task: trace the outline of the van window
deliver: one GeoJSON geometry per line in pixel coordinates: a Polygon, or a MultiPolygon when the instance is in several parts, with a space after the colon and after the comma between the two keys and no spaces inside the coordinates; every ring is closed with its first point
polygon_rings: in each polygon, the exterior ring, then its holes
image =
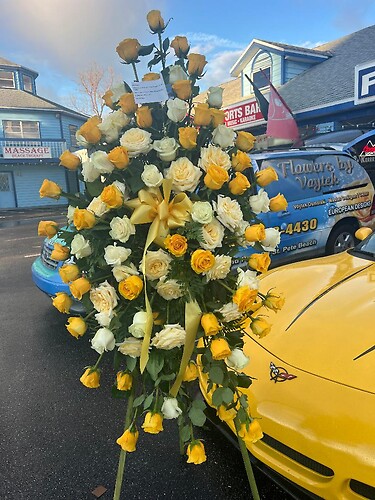
{"type": "Polygon", "coordinates": [[[279,182],[271,183],[266,189],[270,197],[276,196],[280,192],[285,195],[288,201],[294,201],[323,195],[334,192],[338,192],[363,185],[368,184],[368,177],[365,171],[354,159],[347,155],[339,154],[324,155],[288,156],[262,160],[260,167],[262,169],[271,166],[276,170],[279,178],[279,182]]]}

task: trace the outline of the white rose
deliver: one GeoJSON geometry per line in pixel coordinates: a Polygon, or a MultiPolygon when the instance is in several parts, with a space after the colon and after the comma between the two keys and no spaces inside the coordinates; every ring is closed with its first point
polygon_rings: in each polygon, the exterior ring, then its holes
{"type": "Polygon", "coordinates": [[[146,311],[139,311],[134,315],[133,319],[133,323],[129,326],[128,330],[130,334],[137,338],[143,338],[145,334],[145,331],[147,319],[148,315],[147,315],[146,311]]]}
{"type": "Polygon", "coordinates": [[[256,245],[255,244],[255,242],[248,242],[245,237],[245,232],[249,224],[247,221],[241,221],[238,226],[234,232],[236,237],[236,241],[239,246],[247,248],[247,247],[256,245]]]}
{"type": "Polygon", "coordinates": [[[85,182],[93,182],[100,176],[100,172],[95,167],[92,161],[90,160],[89,160],[82,163],[82,175],[84,179],[85,182]]]}
{"type": "Polygon", "coordinates": [[[213,218],[210,223],[206,224],[202,227],[202,232],[204,240],[201,244],[202,248],[208,250],[212,250],[222,246],[222,242],[224,235],[224,228],[216,218],[213,218]]]}
{"type": "Polygon", "coordinates": [[[172,259],[170,255],[166,252],[161,249],[157,251],[147,251],[145,257],[145,275],[148,280],[153,280],[158,279],[164,276],[168,273],[169,269],[169,265],[172,259]]]}
{"type": "Polygon", "coordinates": [[[111,230],[109,234],[114,240],[118,240],[123,243],[125,243],[129,240],[130,236],[135,234],[135,226],[131,222],[129,218],[125,214],[122,218],[118,217],[113,218],[110,223],[111,230]]]}
{"type": "Polygon", "coordinates": [[[223,317],[224,322],[228,322],[236,320],[242,317],[242,313],[239,310],[238,305],[232,302],[226,304],[219,309],[218,310],[218,311],[223,317]]]}
{"type": "Polygon", "coordinates": [[[167,282],[163,276],[159,281],[156,287],[157,291],[162,298],[166,300],[173,300],[182,297],[183,293],[181,287],[177,281],[173,279],[167,280],[167,282]]]}
{"type": "Polygon", "coordinates": [[[82,147],[85,148],[89,147],[90,145],[90,143],[86,141],[86,139],[80,134],[79,133],[79,129],[78,129],[75,135],[77,144],[82,147]]]}
{"type": "Polygon", "coordinates": [[[245,355],[241,349],[237,348],[236,348],[234,349],[233,349],[230,355],[225,360],[227,365],[231,368],[237,371],[241,371],[242,370],[246,367],[250,360],[250,358],[245,355]]]}
{"type": "Polygon", "coordinates": [[[186,332],[183,327],[178,324],[172,324],[168,325],[165,325],[164,329],[156,333],[151,343],[151,345],[159,349],[169,350],[176,347],[180,347],[185,344],[186,332]]]}
{"type": "Polygon", "coordinates": [[[172,179],[172,189],[177,192],[182,192],[187,191],[191,192],[195,190],[199,182],[199,180],[202,174],[202,171],[192,163],[189,159],[185,157],[181,157],[171,163],[170,168],[166,170],[165,175],[166,179],[172,179]]]}
{"type": "Polygon", "coordinates": [[[144,154],[149,152],[151,148],[151,143],[152,141],[150,132],[137,128],[131,128],[124,133],[120,139],[120,144],[127,149],[130,158],[135,157],[142,153],[144,154]]]}
{"type": "Polygon", "coordinates": [[[177,152],[179,145],[174,138],[164,137],[163,139],[154,141],[153,145],[153,149],[158,153],[159,158],[163,161],[171,161],[176,158],[177,152]]]}
{"type": "Polygon", "coordinates": [[[243,269],[239,268],[237,268],[238,277],[237,278],[237,287],[241,287],[246,286],[254,290],[260,289],[259,288],[259,280],[257,277],[257,273],[258,272],[249,270],[243,271],[243,269]]]}
{"type": "Polygon", "coordinates": [[[71,253],[78,259],[83,258],[89,256],[92,252],[92,250],[89,241],[88,241],[80,234],[76,234],[73,239],[71,243],[71,253]]]}
{"type": "Polygon", "coordinates": [[[208,202],[203,202],[199,201],[194,203],[193,202],[192,210],[191,214],[193,221],[203,224],[207,224],[211,222],[213,218],[213,210],[211,204],[208,202]]]}
{"type": "Polygon", "coordinates": [[[136,339],[138,338],[126,338],[123,343],[117,344],[118,348],[118,349],[122,354],[127,355],[133,358],[139,357],[141,354],[142,340],[136,339]]]}
{"type": "Polygon", "coordinates": [[[228,275],[231,269],[232,259],[230,256],[222,255],[216,255],[215,258],[215,264],[210,270],[206,272],[206,276],[208,281],[212,280],[223,279],[228,275]]]}
{"type": "Polygon", "coordinates": [[[164,400],[161,409],[162,414],[165,419],[173,419],[178,418],[178,417],[182,412],[178,405],[178,402],[176,398],[164,398],[164,400]]]}
{"type": "Polygon", "coordinates": [[[231,161],[229,155],[219,147],[210,145],[206,148],[201,148],[201,156],[199,162],[199,167],[203,169],[206,172],[209,166],[213,165],[221,167],[228,171],[231,166],[231,161]]]}
{"type": "Polygon", "coordinates": [[[100,313],[105,313],[109,315],[111,314],[113,309],[117,306],[118,302],[118,297],[115,289],[107,282],[109,281],[104,281],[97,287],[90,290],[90,299],[93,305],[94,309],[100,313]]]}
{"type": "Polygon", "coordinates": [[[101,355],[105,351],[110,351],[114,349],[115,345],[115,338],[112,332],[107,328],[100,328],[91,340],[92,348],[101,355]]]}
{"type": "Polygon", "coordinates": [[[252,211],[256,214],[269,212],[269,205],[270,201],[267,193],[264,189],[260,189],[257,195],[250,196],[249,199],[249,203],[252,211]]]}
{"type": "Polygon", "coordinates": [[[222,105],[222,99],[223,89],[220,87],[209,87],[208,92],[208,96],[207,103],[208,103],[210,107],[212,107],[220,109],[222,105]]]}
{"type": "Polygon", "coordinates": [[[69,205],[67,209],[67,219],[68,223],[72,223],[73,221],[74,213],[76,209],[76,208],[80,208],[76,206],[76,207],[69,205]]]}
{"type": "Polygon", "coordinates": [[[113,245],[108,245],[104,250],[104,258],[107,264],[111,266],[119,266],[123,262],[127,260],[131,253],[131,249],[126,248],[119,246],[113,245]]]}
{"type": "Polygon", "coordinates": [[[95,314],[95,318],[99,325],[104,327],[108,327],[115,314],[114,313],[112,310],[110,310],[106,312],[102,312],[95,314]]]}
{"type": "Polygon", "coordinates": [[[235,231],[243,221],[243,214],[240,206],[238,202],[230,198],[219,195],[217,199],[217,202],[213,202],[213,205],[216,212],[218,220],[227,228],[231,231],[235,231]]]}
{"type": "Polygon", "coordinates": [[[118,140],[122,128],[123,128],[130,122],[130,118],[121,110],[117,110],[105,117],[102,122],[98,126],[99,130],[101,131],[104,137],[106,142],[110,143],[118,140]]]}
{"type": "Polygon", "coordinates": [[[223,124],[219,124],[215,129],[212,134],[212,139],[213,143],[218,145],[222,148],[227,148],[234,145],[234,141],[236,134],[233,129],[227,127],[223,124]]]}
{"type": "Polygon", "coordinates": [[[91,201],[89,205],[87,207],[88,210],[94,213],[97,217],[101,217],[110,210],[107,206],[106,203],[103,202],[100,197],[94,197],[91,201]]]}
{"type": "Polygon", "coordinates": [[[273,252],[279,244],[280,242],[280,233],[277,229],[273,228],[266,228],[265,231],[266,236],[265,239],[261,240],[260,243],[265,251],[269,252],[273,252]]]}
{"type": "Polygon", "coordinates": [[[110,88],[110,90],[112,93],[111,99],[113,103],[116,103],[125,92],[126,94],[126,91],[125,86],[123,82],[119,82],[110,88]]]}
{"type": "Polygon", "coordinates": [[[169,66],[169,81],[172,86],[176,81],[183,80],[187,80],[188,76],[180,65],[173,65],[169,66]]]}
{"type": "Polygon", "coordinates": [[[175,123],[182,121],[186,117],[188,110],[188,104],[184,101],[178,98],[174,98],[176,99],[169,99],[167,102],[167,115],[170,120],[175,123]]]}
{"type": "Polygon", "coordinates": [[[144,183],[147,187],[159,187],[162,183],[163,179],[163,175],[162,174],[159,170],[156,165],[152,164],[147,164],[145,165],[144,166],[143,171],[141,175],[141,178],[144,183]]]}
{"type": "Polygon", "coordinates": [[[130,265],[124,265],[114,266],[112,269],[112,273],[115,278],[117,282],[120,282],[132,275],[139,275],[139,273],[133,263],[130,263],[130,265]]]}
{"type": "Polygon", "coordinates": [[[110,173],[114,170],[114,166],[108,159],[108,154],[103,151],[97,151],[93,153],[92,154],[90,158],[94,168],[102,174],[103,173],[110,173]]]}

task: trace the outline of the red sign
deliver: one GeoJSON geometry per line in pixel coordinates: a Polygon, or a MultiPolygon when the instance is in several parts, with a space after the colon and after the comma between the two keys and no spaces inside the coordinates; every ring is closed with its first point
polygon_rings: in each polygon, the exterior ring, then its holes
{"type": "Polygon", "coordinates": [[[225,109],[225,125],[228,127],[238,127],[242,125],[246,125],[257,121],[264,120],[257,102],[256,99],[253,99],[241,104],[236,106],[232,106],[225,109]]]}

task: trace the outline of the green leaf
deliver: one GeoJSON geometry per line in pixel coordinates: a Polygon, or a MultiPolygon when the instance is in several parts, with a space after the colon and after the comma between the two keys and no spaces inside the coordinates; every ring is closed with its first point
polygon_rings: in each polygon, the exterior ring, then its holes
{"type": "Polygon", "coordinates": [[[247,412],[242,408],[240,408],[237,413],[237,416],[240,422],[246,422],[248,417],[247,414],[247,412]]]}
{"type": "Polygon", "coordinates": [[[154,396],[152,392],[150,395],[146,397],[143,404],[144,410],[148,409],[152,403],[154,398],[154,396]]]}
{"type": "Polygon", "coordinates": [[[135,369],[137,361],[137,358],[134,358],[130,356],[126,356],[126,364],[129,371],[131,372],[135,369]]]}
{"type": "Polygon", "coordinates": [[[166,52],[168,50],[169,46],[169,38],[167,38],[169,37],[165,38],[162,45],[164,52],[166,52]]]}
{"type": "Polygon", "coordinates": [[[192,402],[192,407],[202,410],[204,410],[206,409],[206,405],[204,401],[197,399],[192,402]]]}
{"type": "Polygon", "coordinates": [[[158,377],[158,375],[162,369],[164,364],[164,359],[161,354],[160,352],[154,351],[150,353],[150,356],[146,366],[146,368],[151,377],[154,381],[156,381],[158,377]]]}
{"type": "Polygon", "coordinates": [[[180,433],[181,440],[184,442],[186,442],[190,441],[191,437],[190,425],[185,425],[185,426],[181,428],[180,433]]]}
{"type": "Polygon", "coordinates": [[[145,399],[145,395],[141,394],[143,395],[141,395],[136,398],[135,399],[133,403],[133,406],[136,407],[140,406],[144,401],[145,399]]]}
{"type": "Polygon", "coordinates": [[[252,382],[251,378],[245,375],[240,375],[239,374],[238,379],[237,387],[248,388],[252,383],[252,382]]]}
{"type": "Polygon", "coordinates": [[[233,402],[233,398],[234,394],[232,390],[229,388],[227,387],[223,389],[222,398],[224,403],[229,404],[233,402]]]}
{"type": "Polygon", "coordinates": [[[220,387],[214,391],[212,398],[212,403],[213,403],[215,407],[219,407],[223,402],[223,394],[224,388],[220,387]]]}
{"type": "Polygon", "coordinates": [[[240,404],[242,408],[248,408],[248,403],[247,399],[245,395],[242,395],[239,399],[240,404]]]}
{"type": "Polygon", "coordinates": [[[125,399],[126,397],[126,392],[128,391],[121,391],[117,389],[116,385],[113,385],[111,389],[112,395],[113,398],[120,399],[125,399]]]}
{"type": "Polygon", "coordinates": [[[224,378],[224,373],[220,366],[214,365],[210,367],[209,372],[209,376],[212,382],[218,384],[222,385],[224,378]]]}
{"type": "Polygon", "coordinates": [[[100,180],[96,180],[92,182],[87,182],[86,185],[87,190],[92,197],[97,197],[101,193],[103,189],[103,185],[101,181],[100,180]]]}
{"type": "Polygon", "coordinates": [[[206,417],[203,411],[200,409],[192,407],[189,412],[189,417],[193,425],[200,427],[203,426],[206,420],[206,417]]]}
{"type": "Polygon", "coordinates": [[[153,50],[155,46],[153,45],[155,44],[150,44],[152,45],[142,46],[141,46],[138,52],[139,55],[141,56],[145,56],[150,54],[153,50]]]}

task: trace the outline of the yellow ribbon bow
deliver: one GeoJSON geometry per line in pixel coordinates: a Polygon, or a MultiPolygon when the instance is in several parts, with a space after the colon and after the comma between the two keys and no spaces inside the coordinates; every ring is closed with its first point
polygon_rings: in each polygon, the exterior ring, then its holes
{"type": "Polygon", "coordinates": [[[139,191],[137,198],[124,202],[125,206],[134,210],[129,220],[134,224],[142,224],[151,223],[148,233],[144,249],[142,261],[142,271],[144,278],[145,302],[147,317],[144,338],[142,344],[140,362],[140,368],[142,374],[149,360],[149,349],[152,331],[153,319],[151,306],[147,295],[145,271],[145,256],[148,248],[154,241],[162,247],[165,238],[171,229],[183,226],[190,217],[192,207],[192,203],[185,193],[179,193],[171,200],[172,179],[164,179],[163,184],[163,195],[159,188],[143,189],[139,191]]]}

